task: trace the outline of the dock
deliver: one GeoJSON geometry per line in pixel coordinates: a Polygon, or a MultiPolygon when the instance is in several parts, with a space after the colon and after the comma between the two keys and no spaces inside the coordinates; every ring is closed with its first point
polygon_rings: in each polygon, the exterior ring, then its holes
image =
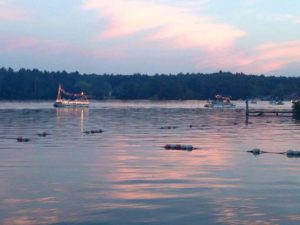
{"type": "Polygon", "coordinates": [[[273,110],[269,109],[271,110],[249,110],[247,114],[249,116],[276,116],[287,117],[291,117],[293,115],[293,111],[291,110],[273,110]]]}
{"type": "Polygon", "coordinates": [[[259,116],[265,116],[288,117],[292,117],[293,115],[293,110],[291,109],[256,109],[250,110],[249,108],[249,104],[247,99],[246,101],[246,123],[248,123],[248,119],[250,116],[254,117],[254,116],[258,117],[259,116]]]}

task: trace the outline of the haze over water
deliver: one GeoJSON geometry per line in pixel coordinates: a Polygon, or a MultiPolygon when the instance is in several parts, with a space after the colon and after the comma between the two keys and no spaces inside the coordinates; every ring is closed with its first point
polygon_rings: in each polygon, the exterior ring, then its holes
{"type": "MultiPolygon", "coordinates": [[[[204,102],[198,101],[176,101],[156,102],[140,101],[108,102],[92,102],[90,109],[54,109],[51,102],[25,102],[20,103],[2,102],[0,108],[0,223],[5,225],[16,224],[28,225],[33,224],[177,224],[300,224],[300,180],[299,176],[300,158],[289,158],[284,155],[274,154],[264,154],[256,157],[245,151],[256,148],[272,152],[283,152],[289,149],[299,150],[300,124],[288,117],[250,117],[250,125],[245,125],[245,112],[240,110],[212,110],[203,108],[204,102]],[[190,144],[200,149],[189,152],[164,150],[164,144],[190,144]],[[33,140],[27,143],[18,143],[14,138],[19,136],[29,137],[33,140]],[[83,130],[103,129],[105,133],[86,135],[83,130]],[[35,134],[45,131],[52,134],[46,137],[39,137],[35,134]],[[167,125],[179,127],[171,130],[159,128],[167,125]]],[[[275,107],[259,102],[256,108],[275,107]]],[[[238,109],[243,109],[244,103],[238,102],[238,109]]],[[[290,104],[286,103],[282,108],[290,108],[290,104]]]]}

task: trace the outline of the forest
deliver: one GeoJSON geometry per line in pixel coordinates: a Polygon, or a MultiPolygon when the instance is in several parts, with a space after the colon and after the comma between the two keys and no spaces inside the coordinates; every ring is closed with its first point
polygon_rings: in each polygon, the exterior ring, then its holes
{"type": "Polygon", "coordinates": [[[248,75],[241,73],[233,73],[220,71],[216,73],[206,74],[200,73],[158,74],[154,75],[136,74],[129,75],[113,74],[81,74],[77,72],[56,71],[56,72],[43,71],[36,69],[21,69],[17,71],[10,68],[0,68],[0,100],[40,100],[55,99],[57,94],[58,85],[61,84],[65,90],[73,93],[84,92],[88,95],[90,99],[122,99],[126,100],[133,99],[172,100],[205,99],[211,99],[218,94],[231,97],[233,99],[258,98],[265,99],[278,98],[288,100],[300,96],[300,77],[281,77],[258,75],[248,75]]]}

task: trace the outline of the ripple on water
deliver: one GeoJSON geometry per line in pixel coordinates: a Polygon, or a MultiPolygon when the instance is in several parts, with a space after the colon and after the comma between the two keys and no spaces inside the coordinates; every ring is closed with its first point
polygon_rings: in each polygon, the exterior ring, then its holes
{"type": "MultiPolygon", "coordinates": [[[[299,148],[300,125],[290,118],[276,118],[256,117],[250,118],[251,124],[245,125],[244,111],[228,110],[209,110],[201,108],[205,102],[197,101],[134,102],[106,101],[93,103],[90,109],[53,109],[50,102],[34,103],[3,103],[0,107],[0,184],[0,202],[5,203],[1,205],[0,221],[5,224],[89,224],[199,224],[199,220],[205,224],[252,224],[273,223],[286,224],[299,222],[300,195],[299,190],[299,159],[276,154],[265,154],[255,157],[245,151],[258,147],[264,151],[279,152],[299,148]],[[192,152],[176,151],[167,151],[162,147],[166,144],[190,144],[198,148],[192,152]],[[27,143],[18,143],[14,138],[20,136],[28,137],[32,140],[27,143]],[[104,133],[86,135],[83,130],[102,129],[104,133]],[[46,131],[52,135],[40,138],[35,134],[46,131]],[[163,126],[176,126],[176,129],[159,129],[163,126]]],[[[238,107],[243,107],[243,103],[237,102],[238,107]]]]}

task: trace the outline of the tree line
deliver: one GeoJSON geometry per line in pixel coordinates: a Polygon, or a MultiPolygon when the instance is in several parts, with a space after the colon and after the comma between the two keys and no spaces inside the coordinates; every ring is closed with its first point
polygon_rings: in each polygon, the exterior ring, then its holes
{"type": "Polygon", "coordinates": [[[71,72],[61,71],[53,72],[37,70],[22,69],[15,71],[10,68],[0,68],[0,99],[5,100],[27,100],[34,99],[38,100],[55,99],[57,93],[58,85],[61,84],[66,91],[76,93],[83,91],[91,98],[96,99],[138,99],[171,100],[204,99],[211,99],[218,94],[231,97],[233,99],[258,98],[275,98],[290,99],[300,96],[300,78],[296,77],[281,77],[258,75],[248,75],[241,73],[220,72],[208,74],[199,73],[161,74],[157,74],[152,76],[141,74],[126,75],[116,74],[81,74],[78,72],[71,72]]]}

